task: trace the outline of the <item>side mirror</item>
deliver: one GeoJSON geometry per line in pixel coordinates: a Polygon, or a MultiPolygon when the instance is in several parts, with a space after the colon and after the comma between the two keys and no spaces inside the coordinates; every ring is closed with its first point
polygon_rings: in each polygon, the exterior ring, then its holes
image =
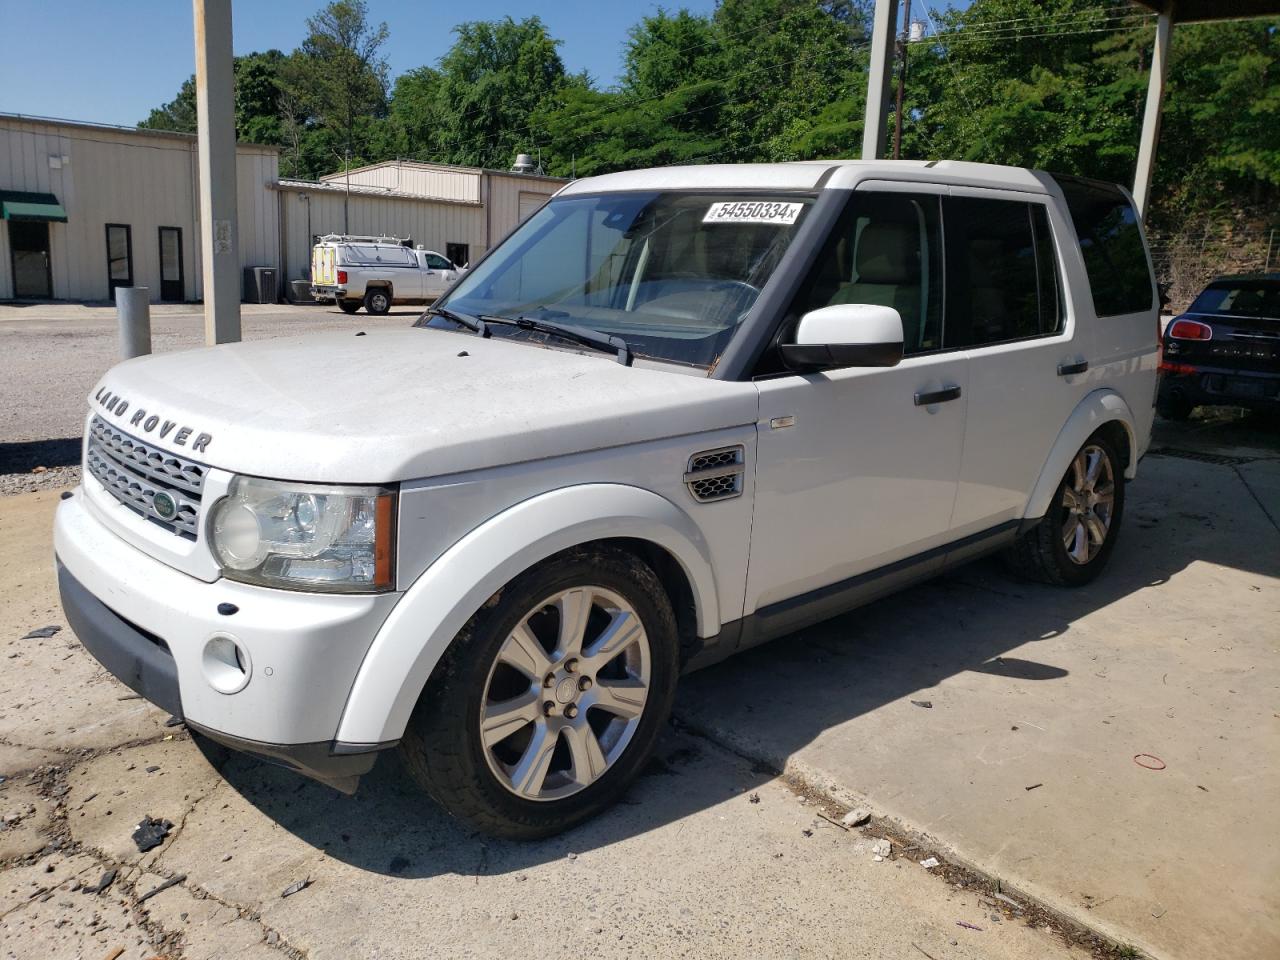
{"type": "Polygon", "coordinates": [[[790,369],[800,372],[851,366],[878,367],[896,366],[903,357],[904,330],[900,314],[892,307],[864,304],[844,304],[825,307],[804,314],[800,319],[793,343],[780,344],[781,357],[790,369]]]}

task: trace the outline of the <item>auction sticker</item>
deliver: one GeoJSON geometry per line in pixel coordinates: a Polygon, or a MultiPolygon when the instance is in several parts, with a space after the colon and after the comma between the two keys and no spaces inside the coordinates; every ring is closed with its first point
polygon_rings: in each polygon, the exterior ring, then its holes
{"type": "Polygon", "coordinates": [[[713,203],[703,218],[703,223],[749,223],[791,225],[795,223],[805,204],[797,202],[758,201],[730,201],[713,203]]]}

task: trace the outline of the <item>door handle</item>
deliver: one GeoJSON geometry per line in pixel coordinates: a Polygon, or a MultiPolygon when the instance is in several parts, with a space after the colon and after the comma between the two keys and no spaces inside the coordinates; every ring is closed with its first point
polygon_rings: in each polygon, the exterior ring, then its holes
{"type": "Polygon", "coordinates": [[[1080,361],[1071,363],[1059,363],[1057,367],[1057,374],[1060,376],[1070,376],[1086,372],[1089,366],[1088,361],[1080,361]]]}
{"type": "Polygon", "coordinates": [[[917,392],[914,396],[914,405],[919,406],[926,406],[958,399],[961,395],[961,386],[953,385],[935,391],[923,392],[917,392]]]}

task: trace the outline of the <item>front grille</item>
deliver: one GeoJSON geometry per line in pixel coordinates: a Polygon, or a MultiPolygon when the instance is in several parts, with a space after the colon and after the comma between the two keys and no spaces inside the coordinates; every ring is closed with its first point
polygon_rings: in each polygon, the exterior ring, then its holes
{"type": "Polygon", "coordinates": [[[187,539],[196,539],[200,512],[202,488],[208,468],[204,465],[161,450],[116,429],[97,416],[90,423],[86,449],[86,465],[89,473],[102,484],[117,500],[151,521],[187,539]],[[162,495],[159,510],[156,504],[157,495],[162,495]],[[172,510],[167,509],[172,500],[172,510]]]}
{"type": "Polygon", "coordinates": [[[727,499],[741,495],[743,488],[744,460],[744,448],[740,445],[695,453],[690,459],[684,481],[695,500],[705,502],[727,499]]]}

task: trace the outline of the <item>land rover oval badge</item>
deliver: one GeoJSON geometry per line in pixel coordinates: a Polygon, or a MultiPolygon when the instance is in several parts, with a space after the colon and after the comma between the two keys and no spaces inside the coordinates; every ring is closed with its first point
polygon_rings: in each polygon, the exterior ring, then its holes
{"type": "Polygon", "coordinates": [[[153,509],[157,516],[162,519],[167,521],[171,520],[176,516],[177,510],[177,506],[172,496],[164,492],[158,492],[153,496],[152,505],[153,509]]]}

